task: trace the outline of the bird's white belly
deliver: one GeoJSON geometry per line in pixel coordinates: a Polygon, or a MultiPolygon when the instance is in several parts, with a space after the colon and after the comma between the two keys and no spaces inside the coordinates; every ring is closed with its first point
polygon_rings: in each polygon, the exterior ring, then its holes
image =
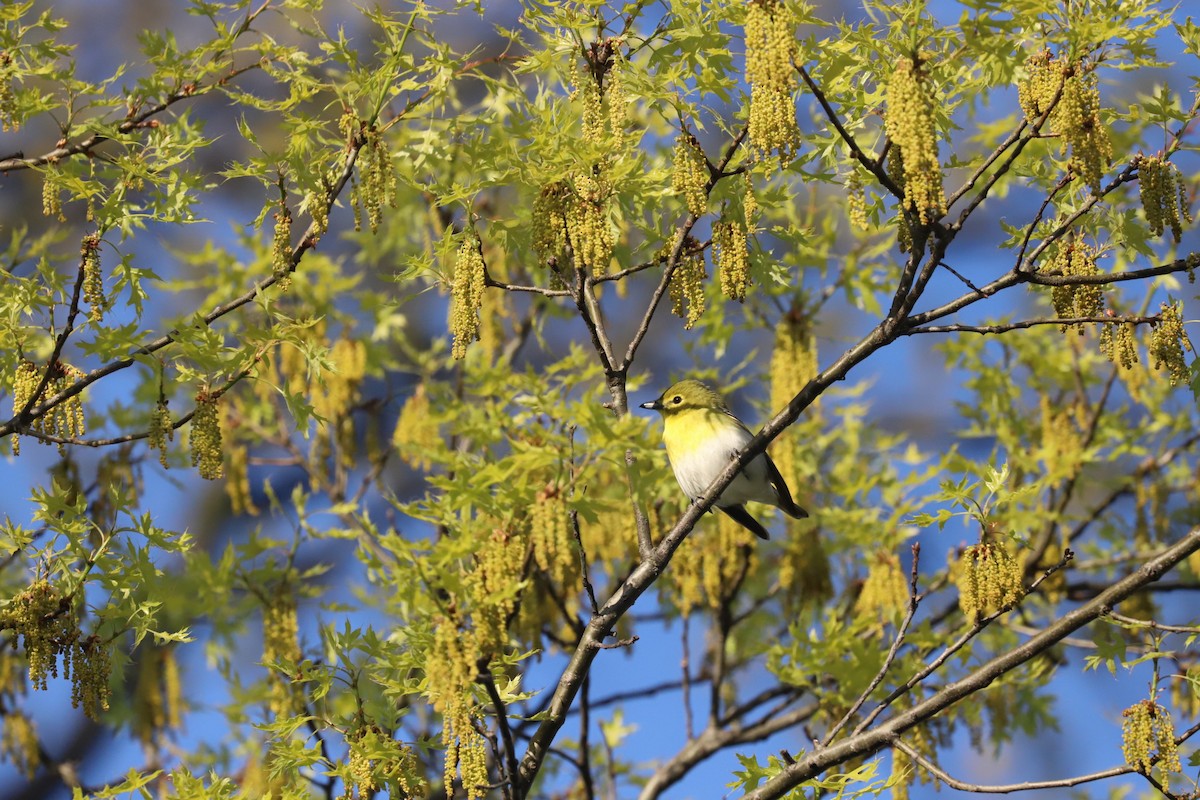
{"type": "MultiPolygon", "coordinates": [[[[709,485],[729,464],[734,454],[741,449],[753,438],[750,432],[738,426],[712,426],[708,435],[695,437],[696,444],[678,454],[672,453],[672,468],[679,484],[686,494],[693,499],[699,497],[709,485]]],[[[766,478],[766,463],[761,454],[744,467],[720,496],[716,505],[723,506],[740,505],[749,501],[764,502],[774,504],[766,478]]]]}

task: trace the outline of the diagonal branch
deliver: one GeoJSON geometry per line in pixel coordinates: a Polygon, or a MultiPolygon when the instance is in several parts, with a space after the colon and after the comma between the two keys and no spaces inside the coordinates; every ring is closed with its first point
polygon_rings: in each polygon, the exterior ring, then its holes
{"type": "Polygon", "coordinates": [[[1147,585],[1157,580],[1190,555],[1200,549],[1200,527],[1196,527],[1160,555],[1144,564],[1140,569],[1110,585],[1090,601],[1068,613],[1042,632],[1024,643],[993,658],[962,679],[951,683],[930,697],[873,729],[865,731],[824,749],[811,753],[786,766],[778,775],[747,793],[743,800],[767,800],[782,797],[796,787],[853,758],[869,756],[895,743],[898,735],[919,725],[965,698],[985,688],[997,679],[1039,655],[1075,631],[1102,616],[1114,606],[1147,585]]]}

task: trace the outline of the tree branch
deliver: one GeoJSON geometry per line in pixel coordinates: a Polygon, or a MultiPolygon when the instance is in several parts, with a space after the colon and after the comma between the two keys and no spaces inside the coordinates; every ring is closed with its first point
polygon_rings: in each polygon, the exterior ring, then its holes
{"type": "Polygon", "coordinates": [[[953,682],[907,711],[888,720],[875,729],[863,732],[824,749],[810,754],[785,767],[778,775],[747,793],[744,800],[764,800],[781,797],[795,787],[852,758],[871,755],[894,743],[898,735],[922,723],[961,700],[985,688],[998,678],[1034,658],[1070,634],[1106,613],[1114,606],[1148,584],[1155,581],[1192,553],[1200,549],[1200,527],[1196,527],[1158,557],[1148,562],[1135,572],[1109,586],[1095,598],[1063,616],[1044,631],[1023,644],[996,656],[961,680],[953,682]]]}

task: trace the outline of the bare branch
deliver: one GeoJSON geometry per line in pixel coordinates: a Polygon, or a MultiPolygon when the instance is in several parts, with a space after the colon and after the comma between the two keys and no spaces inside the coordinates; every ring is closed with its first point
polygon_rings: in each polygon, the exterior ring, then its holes
{"type": "Polygon", "coordinates": [[[991,325],[979,325],[957,324],[938,326],[926,326],[904,330],[900,334],[905,336],[934,333],[974,333],[984,335],[1006,333],[1012,331],[1048,325],[1075,325],[1087,323],[1108,324],[1132,324],[1136,325],[1155,324],[1159,321],[1159,316],[1122,315],[1124,316],[1104,316],[1061,318],[1043,318],[991,325]]]}
{"type": "Polygon", "coordinates": [[[1144,564],[1140,569],[1109,586],[1095,598],[1064,615],[1044,631],[1026,642],[996,656],[962,679],[951,683],[910,709],[891,718],[879,726],[798,759],[776,776],[745,795],[745,800],[764,800],[781,797],[797,786],[818,776],[831,767],[856,757],[867,756],[895,743],[898,735],[922,723],[961,700],[985,688],[998,678],[1039,655],[1070,634],[1100,617],[1111,608],[1140,589],[1155,581],[1192,553],[1200,549],[1200,527],[1196,527],[1158,557],[1144,564]]]}

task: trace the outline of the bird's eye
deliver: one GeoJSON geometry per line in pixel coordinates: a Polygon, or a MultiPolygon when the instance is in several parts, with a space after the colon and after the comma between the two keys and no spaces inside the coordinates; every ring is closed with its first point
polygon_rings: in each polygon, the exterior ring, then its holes
{"type": "Polygon", "coordinates": [[[682,401],[682,397],[678,395],[677,395],[673,397],[671,402],[676,405],[679,405],[682,401]]]}

